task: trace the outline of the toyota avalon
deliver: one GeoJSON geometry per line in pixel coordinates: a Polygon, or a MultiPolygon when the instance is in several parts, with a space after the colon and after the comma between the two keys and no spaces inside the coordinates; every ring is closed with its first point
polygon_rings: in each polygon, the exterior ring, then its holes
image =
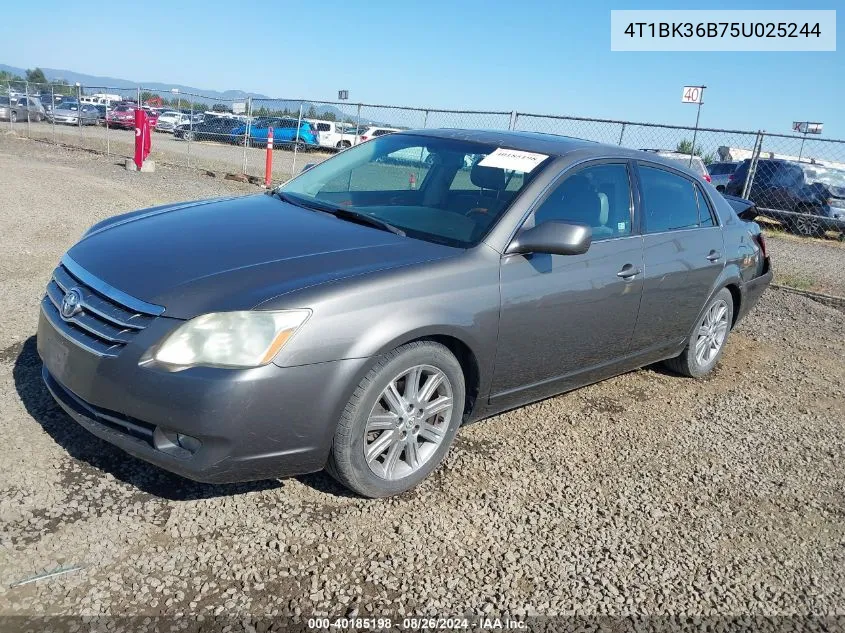
{"type": "Polygon", "coordinates": [[[47,387],[70,416],[92,433],[141,459],[198,481],[219,482],[273,478],[325,469],[358,494],[375,497],[399,494],[420,482],[442,461],[460,426],[661,360],[679,374],[699,378],[715,369],[731,330],[758,299],[772,278],[764,240],[746,200],[724,198],[694,173],[655,154],[551,135],[493,131],[425,130],[383,135],[339,154],[265,194],[167,205],[113,217],[90,228],[60,261],[41,302],[37,341],[47,387]]]}

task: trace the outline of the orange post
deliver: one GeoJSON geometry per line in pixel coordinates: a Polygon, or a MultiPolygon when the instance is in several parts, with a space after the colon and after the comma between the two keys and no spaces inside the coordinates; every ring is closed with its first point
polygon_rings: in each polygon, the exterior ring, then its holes
{"type": "Polygon", "coordinates": [[[268,188],[271,186],[272,179],[273,135],[273,128],[271,125],[268,130],[268,134],[266,150],[265,177],[265,187],[268,188]]]}

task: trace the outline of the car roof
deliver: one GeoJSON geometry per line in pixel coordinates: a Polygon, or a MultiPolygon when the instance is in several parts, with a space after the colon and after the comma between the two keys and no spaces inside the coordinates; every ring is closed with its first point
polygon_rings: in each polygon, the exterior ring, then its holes
{"type": "MultiPolygon", "coordinates": [[[[678,163],[663,158],[660,153],[643,151],[566,136],[539,132],[491,130],[442,129],[403,130],[398,133],[471,141],[553,156],[562,156],[578,151],[584,158],[597,157],[620,157],[648,161],[665,165],[678,170],[678,163]]],[[[684,170],[698,177],[698,173],[692,172],[684,167],[684,170]]]]}

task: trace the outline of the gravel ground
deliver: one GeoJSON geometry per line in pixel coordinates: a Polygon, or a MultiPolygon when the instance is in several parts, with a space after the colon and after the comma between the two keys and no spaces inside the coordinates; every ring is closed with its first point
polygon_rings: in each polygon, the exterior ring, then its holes
{"type": "Polygon", "coordinates": [[[841,615],[845,610],[845,426],[845,344],[842,313],[799,296],[771,289],[731,338],[721,366],[706,380],[693,382],[650,367],[463,428],[444,465],[417,489],[396,499],[371,501],[349,496],[324,474],[230,486],[201,485],[173,476],[128,456],[86,433],[58,409],[42,385],[33,334],[40,294],[58,257],[89,224],[110,214],[171,200],[256,190],[178,169],[163,169],[140,180],[105,158],[0,136],[0,183],[6,203],[0,209],[0,232],[7,238],[2,267],[0,367],[0,615],[31,614],[142,615],[233,614],[243,618],[350,614],[400,617],[404,614],[574,615],[841,615]],[[80,571],[16,587],[11,583],[63,565],[83,565],[80,571]]]}
{"type": "Polygon", "coordinates": [[[766,231],[767,245],[776,264],[776,283],[792,286],[845,298],[845,243],[831,240],[813,239],[766,231]]]}

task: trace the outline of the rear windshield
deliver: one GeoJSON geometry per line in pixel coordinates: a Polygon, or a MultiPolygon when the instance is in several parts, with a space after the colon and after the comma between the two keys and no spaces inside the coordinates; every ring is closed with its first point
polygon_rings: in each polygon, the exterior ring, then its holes
{"type": "Polygon", "coordinates": [[[726,175],[734,173],[736,169],[737,165],[734,163],[714,163],[708,166],[708,170],[711,175],[726,175]]]}
{"type": "Polygon", "coordinates": [[[506,148],[468,141],[390,132],[347,150],[305,172],[279,189],[295,203],[313,208],[353,210],[393,225],[413,238],[464,248],[474,245],[483,238],[527,184],[552,161],[546,157],[529,166],[509,158],[506,148]]]}

